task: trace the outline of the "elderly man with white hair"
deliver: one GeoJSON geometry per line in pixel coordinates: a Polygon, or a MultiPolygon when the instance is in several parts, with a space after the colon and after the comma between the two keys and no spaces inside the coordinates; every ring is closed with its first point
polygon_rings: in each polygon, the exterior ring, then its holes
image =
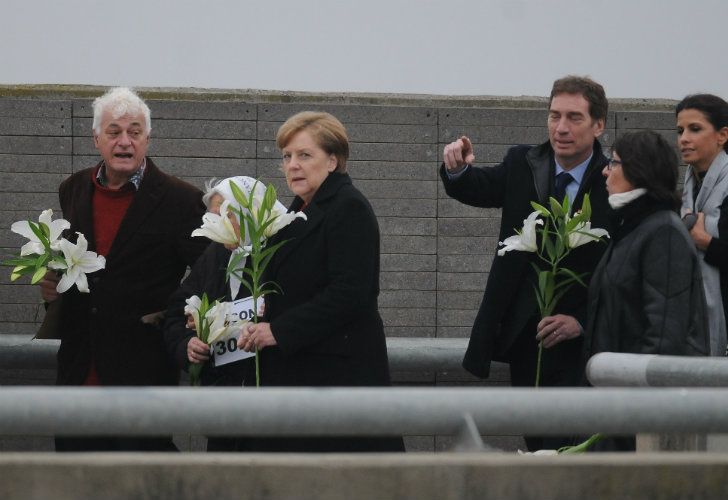
{"type": "MultiPolygon", "coordinates": [[[[41,294],[47,303],[60,300],[60,319],[56,333],[61,340],[58,356],[57,385],[117,386],[177,385],[179,372],[167,355],[160,324],[169,296],[178,286],[188,266],[192,266],[207,245],[205,241],[190,236],[205,210],[199,189],[161,171],[147,155],[151,129],[150,110],[144,101],[130,89],[121,87],[112,89],[94,101],[93,139],[102,159],[96,166],[74,173],[59,186],[59,198],[64,217],[71,222],[70,235],[84,234],[91,249],[106,258],[106,268],[89,277],[90,293],[83,294],[74,289],[59,296],[56,290],[57,276],[49,272],[41,283],[41,294]]],[[[60,451],[105,450],[177,450],[169,437],[154,438],[56,438],[56,449],[60,451]]]]}

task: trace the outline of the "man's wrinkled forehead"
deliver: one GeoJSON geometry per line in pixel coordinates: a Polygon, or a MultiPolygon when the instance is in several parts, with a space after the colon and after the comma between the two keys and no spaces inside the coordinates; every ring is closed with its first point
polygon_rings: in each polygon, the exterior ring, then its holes
{"type": "Polygon", "coordinates": [[[103,129],[112,128],[125,128],[138,127],[144,130],[146,127],[146,121],[144,115],[142,114],[131,115],[127,113],[123,113],[115,117],[112,110],[107,110],[102,115],[101,125],[103,129]]]}

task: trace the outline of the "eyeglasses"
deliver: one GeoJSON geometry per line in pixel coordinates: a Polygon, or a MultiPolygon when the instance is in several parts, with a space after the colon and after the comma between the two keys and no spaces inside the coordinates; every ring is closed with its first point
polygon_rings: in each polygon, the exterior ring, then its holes
{"type": "Polygon", "coordinates": [[[607,168],[608,171],[611,171],[615,165],[621,166],[623,161],[612,158],[611,157],[608,161],[607,168]]]}

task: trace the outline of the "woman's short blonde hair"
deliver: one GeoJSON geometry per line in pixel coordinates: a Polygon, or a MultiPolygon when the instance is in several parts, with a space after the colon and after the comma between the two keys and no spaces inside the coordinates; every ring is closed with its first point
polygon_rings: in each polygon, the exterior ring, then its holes
{"type": "Polygon", "coordinates": [[[303,130],[308,131],[319,146],[328,154],[333,154],[337,160],[336,172],[346,172],[346,166],[349,155],[349,144],[346,129],[338,119],[329,113],[323,112],[304,111],[291,116],[279,129],[276,138],[277,147],[282,150],[297,133],[303,130]]]}

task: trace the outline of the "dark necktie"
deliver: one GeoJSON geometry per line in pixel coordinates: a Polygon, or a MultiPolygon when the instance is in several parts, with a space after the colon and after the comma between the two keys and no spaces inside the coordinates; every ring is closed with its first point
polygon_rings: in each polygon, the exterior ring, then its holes
{"type": "Polygon", "coordinates": [[[555,186],[554,197],[561,203],[566,195],[566,187],[575,179],[567,172],[560,172],[556,177],[555,182],[555,186]]]}

